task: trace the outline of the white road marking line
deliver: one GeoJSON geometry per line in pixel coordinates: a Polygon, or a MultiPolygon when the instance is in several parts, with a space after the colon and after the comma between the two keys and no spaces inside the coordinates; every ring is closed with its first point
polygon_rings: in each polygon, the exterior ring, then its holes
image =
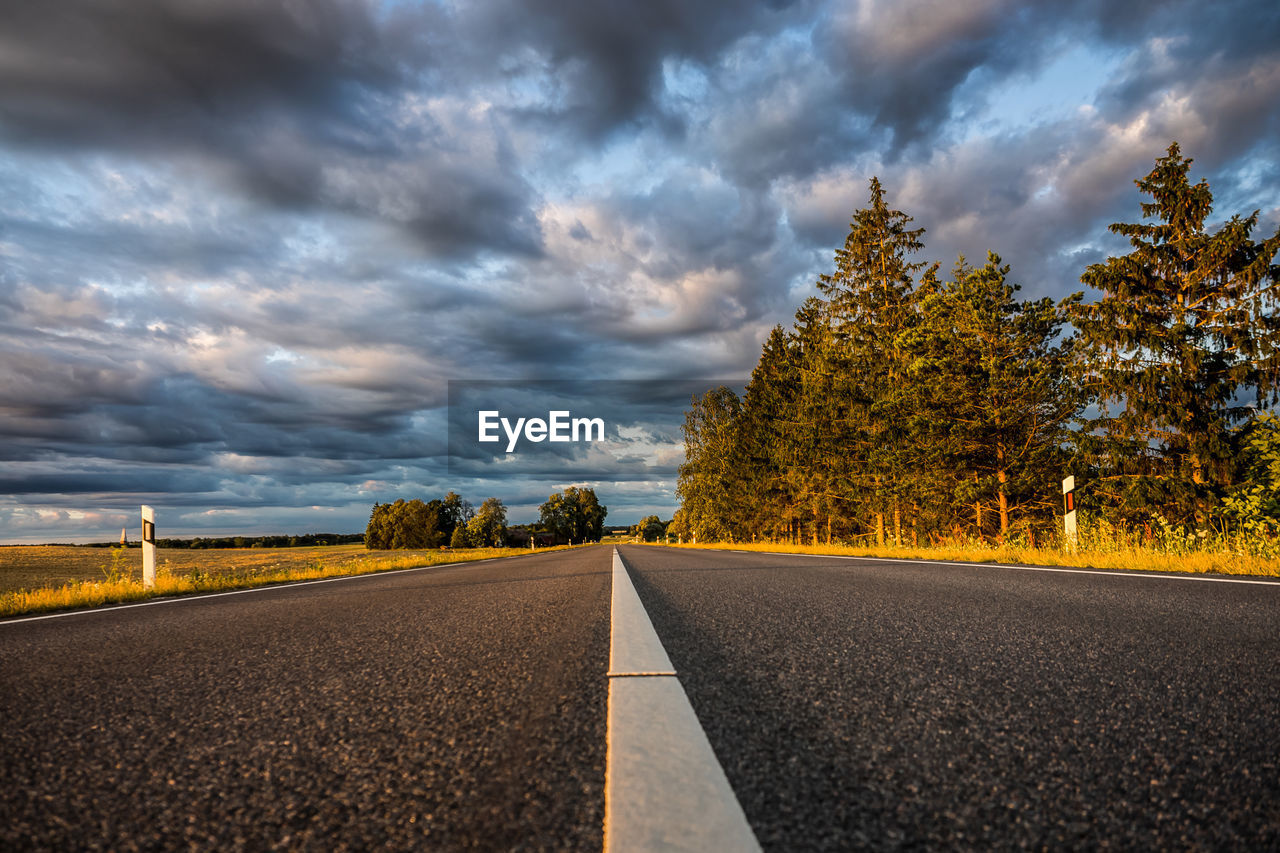
{"type": "Polygon", "coordinates": [[[901,558],[890,558],[844,555],[829,555],[788,552],[748,551],[730,551],[730,553],[753,554],[764,554],[774,556],[793,556],[826,559],[950,566],[974,568],[997,568],[1024,571],[1095,575],[1129,578],[1158,579],[1259,585],[1280,587],[1280,580],[1260,580],[1230,577],[1212,577],[1194,574],[1173,574],[1136,570],[1124,571],[1082,568],[1029,566],[981,562],[953,561],[901,558]]]}
{"type": "Polygon", "coordinates": [[[611,635],[609,676],[638,672],[675,676],[676,672],[665,650],[653,629],[649,619],[626,573],[625,567],[616,549],[613,553],[613,578],[611,596],[611,635]]]}
{"type": "Polygon", "coordinates": [[[677,674],[673,671],[611,671],[607,673],[607,678],[640,677],[657,677],[674,676],[677,674]]]}
{"type": "Polygon", "coordinates": [[[477,565],[504,558],[494,557],[479,560],[430,565],[301,581],[287,581],[256,587],[212,593],[167,596],[135,603],[96,607],[11,619],[0,619],[0,626],[12,624],[105,613],[113,611],[208,599],[320,584],[394,575],[434,569],[477,565]]]}
{"type": "Polygon", "coordinates": [[[604,839],[604,851],[760,851],[760,847],[733,792],[627,574],[616,548],[613,557],[613,576],[604,839]],[[635,660],[648,665],[632,667],[635,660]]]}

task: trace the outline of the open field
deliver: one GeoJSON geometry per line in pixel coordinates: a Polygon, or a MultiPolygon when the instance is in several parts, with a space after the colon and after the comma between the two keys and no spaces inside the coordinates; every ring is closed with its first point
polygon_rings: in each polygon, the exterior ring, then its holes
{"type": "MultiPolygon", "coordinates": [[[[369,558],[386,557],[388,552],[367,552],[362,545],[268,549],[157,549],[157,572],[167,569],[173,574],[188,575],[199,573],[214,575],[304,568],[314,566],[358,565],[369,558]]],[[[66,546],[0,546],[0,593],[61,586],[67,583],[106,580],[113,560],[113,548],[66,546]]],[[[141,580],[141,547],[130,547],[124,553],[124,559],[134,580],[141,580]]],[[[404,552],[405,556],[422,552],[404,552]]]]}
{"type": "Polygon", "coordinates": [[[1130,570],[1280,577],[1280,559],[1227,550],[1209,550],[1184,553],[1172,553],[1151,548],[1119,548],[1108,550],[1080,550],[1073,552],[1051,549],[988,545],[980,543],[931,548],[817,545],[795,545],[779,543],[712,543],[675,545],[671,547],[725,549],[766,552],[973,562],[989,562],[1120,570],[1130,570]]]}
{"type": "Polygon", "coordinates": [[[265,584],[516,555],[529,553],[519,549],[484,549],[401,551],[366,551],[362,544],[270,549],[157,549],[157,584],[155,590],[144,590],[141,584],[141,548],[131,548],[119,553],[117,549],[73,546],[0,546],[0,616],[143,599],[160,595],[252,587],[265,584]]]}

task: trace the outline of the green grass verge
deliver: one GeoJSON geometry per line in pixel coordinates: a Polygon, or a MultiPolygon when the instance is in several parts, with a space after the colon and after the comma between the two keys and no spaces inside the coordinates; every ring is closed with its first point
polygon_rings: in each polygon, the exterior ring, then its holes
{"type": "Polygon", "coordinates": [[[570,545],[536,550],[486,548],[368,557],[358,562],[327,565],[317,562],[309,566],[294,566],[281,568],[239,567],[224,571],[176,573],[159,568],[154,588],[144,588],[140,580],[129,577],[106,577],[101,581],[76,581],[53,587],[13,590],[0,593],[0,618],[46,612],[142,601],[163,597],[245,589],[298,581],[367,574],[504,557],[513,557],[558,550],[567,550],[570,545]]]}
{"type": "Polygon", "coordinates": [[[978,543],[936,548],[838,546],[812,546],[770,543],[701,543],[669,546],[686,548],[727,549],[762,552],[969,562],[1004,563],[1101,569],[1280,577],[1280,560],[1232,551],[1207,551],[1187,553],[1170,553],[1151,549],[1133,548],[1098,551],[1081,550],[1074,552],[1013,546],[998,546],[978,543]]]}

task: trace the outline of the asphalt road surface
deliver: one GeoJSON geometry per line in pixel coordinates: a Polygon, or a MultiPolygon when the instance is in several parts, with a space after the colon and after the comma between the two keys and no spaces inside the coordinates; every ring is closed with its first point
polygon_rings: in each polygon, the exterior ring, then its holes
{"type": "Polygon", "coordinates": [[[0,627],[0,849],[189,849],[598,849],[602,842],[610,549],[592,549],[307,585],[0,627]]]}
{"type": "MultiPolygon", "coordinates": [[[[699,551],[623,546],[630,578],[757,839],[768,850],[934,848],[1280,849],[1280,585],[699,551]]],[[[0,625],[0,849],[600,849],[603,838],[612,548],[602,547],[0,625]]]]}
{"type": "Polygon", "coordinates": [[[1280,587],[1108,575],[630,548],[623,550],[633,581],[752,826],[764,849],[964,848],[1280,849],[1280,587]]]}

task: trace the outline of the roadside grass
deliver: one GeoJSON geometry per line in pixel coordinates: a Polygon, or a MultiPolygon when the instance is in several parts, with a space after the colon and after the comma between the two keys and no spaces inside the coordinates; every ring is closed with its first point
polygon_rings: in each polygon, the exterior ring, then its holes
{"type": "Polygon", "coordinates": [[[796,545],[780,543],[707,543],[674,545],[670,547],[744,550],[745,551],[985,563],[1003,563],[1100,569],[1280,577],[1280,558],[1255,554],[1245,547],[1178,551],[1132,544],[1099,549],[1083,546],[1075,551],[973,542],[941,547],[812,545],[796,545]]]}
{"type": "MultiPolygon", "coordinates": [[[[245,589],[275,584],[531,554],[523,549],[478,548],[442,551],[365,551],[362,544],[275,549],[158,549],[156,585],[146,590],[141,583],[141,549],[91,548],[68,546],[0,546],[0,617],[139,601],[157,597],[245,589]]],[[[540,548],[536,553],[568,548],[540,548]]]]}

